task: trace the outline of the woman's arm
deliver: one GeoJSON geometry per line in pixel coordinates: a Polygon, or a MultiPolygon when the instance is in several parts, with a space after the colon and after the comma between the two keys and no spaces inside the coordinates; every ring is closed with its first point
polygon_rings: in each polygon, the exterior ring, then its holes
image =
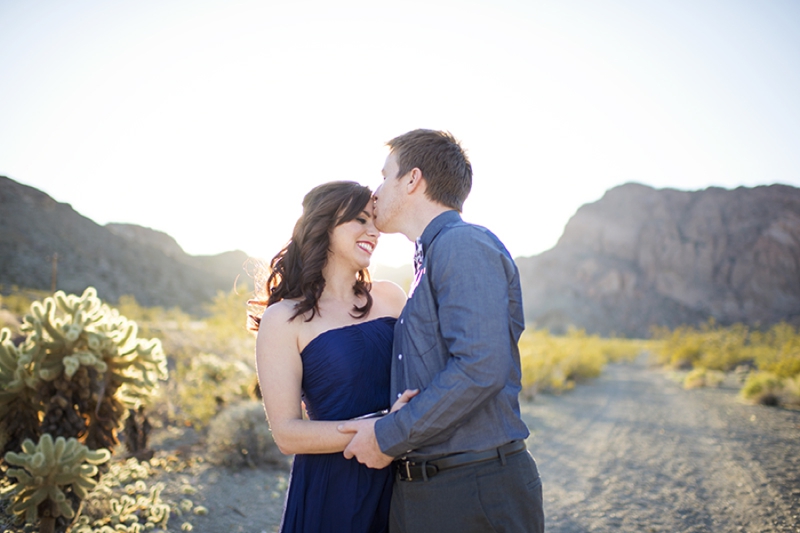
{"type": "Polygon", "coordinates": [[[289,301],[275,304],[266,309],[262,317],[256,341],[256,368],[265,408],[274,440],[281,452],[287,455],[301,453],[310,454],[342,452],[351,439],[351,435],[339,433],[336,427],[342,422],[332,421],[312,421],[303,419],[301,403],[302,363],[298,347],[299,324],[302,318],[289,322],[292,309],[289,301]]]}

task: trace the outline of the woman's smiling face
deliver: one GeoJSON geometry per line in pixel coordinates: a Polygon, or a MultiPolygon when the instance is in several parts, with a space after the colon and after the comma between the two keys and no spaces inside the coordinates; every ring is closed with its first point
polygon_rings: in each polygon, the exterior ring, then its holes
{"type": "Polygon", "coordinates": [[[369,201],[360,214],[354,219],[336,226],[331,233],[330,242],[330,253],[329,260],[337,258],[346,262],[352,261],[359,271],[368,267],[373,253],[378,241],[379,232],[375,226],[373,212],[373,202],[369,201]]]}

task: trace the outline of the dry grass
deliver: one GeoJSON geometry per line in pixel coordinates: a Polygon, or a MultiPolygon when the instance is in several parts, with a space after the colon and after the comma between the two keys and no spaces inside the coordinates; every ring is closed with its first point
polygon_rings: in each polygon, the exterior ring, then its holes
{"type": "Polygon", "coordinates": [[[522,383],[524,394],[531,399],[539,392],[558,392],[571,389],[580,381],[599,376],[606,363],[632,360],[648,348],[649,341],[615,338],[608,339],[593,335],[588,335],[582,330],[571,330],[566,336],[555,336],[544,330],[526,330],[521,337],[519,344],[522,368],[522,383]]]}
{"type": "Polygon", "coordinates": [[[734,372],[744,384],[740,395],[744,400],[760,404],[793,407],[800,405],[800,331],[785,323],[776,324],[766,331],[753,330],[742,324],[722,327],[711,320],[700,328],[685,326],[674,330],[656,329],[655,335],[659,341],[653,345],[656,358],[660,364],[676,369],[691,370],[683,383],[688,388],[718,385],[726,373],[734,372]]]}

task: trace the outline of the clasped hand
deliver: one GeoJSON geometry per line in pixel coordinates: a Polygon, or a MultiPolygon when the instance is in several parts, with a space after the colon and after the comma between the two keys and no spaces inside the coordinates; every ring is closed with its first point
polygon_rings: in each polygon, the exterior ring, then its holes
{"type": "MultiPolygon", "coordinates": [[[[353,437],[344,451],[344,456],[349,459],[354,457],[361,463],[371,468],[383,468],[391,464],[393,457],[383,453],[378,444],[374,429],[377,418],[372,419],[345,421],[337,427],[341,433],[352,433],[353,437]]],[[[405,406],[415,396],[419,393],[418,389],[405,391],[395,402],[390,411],[394,412],[405,406]]]]}

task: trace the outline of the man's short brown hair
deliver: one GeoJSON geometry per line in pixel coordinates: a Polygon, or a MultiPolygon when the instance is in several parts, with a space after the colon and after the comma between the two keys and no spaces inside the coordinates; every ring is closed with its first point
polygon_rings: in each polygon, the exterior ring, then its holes
{"type": "Polygon", "coordinates": [[[457,140],[448,132],[423,129],[417,129],[396,137],[386,143],[395,155],[399,169],[398,178],[416,168],[420,169],[427,184],[426,195],[431,200],[460,211],[471,189],[472,181],[472,167],[464,151],[457,140]]]}

